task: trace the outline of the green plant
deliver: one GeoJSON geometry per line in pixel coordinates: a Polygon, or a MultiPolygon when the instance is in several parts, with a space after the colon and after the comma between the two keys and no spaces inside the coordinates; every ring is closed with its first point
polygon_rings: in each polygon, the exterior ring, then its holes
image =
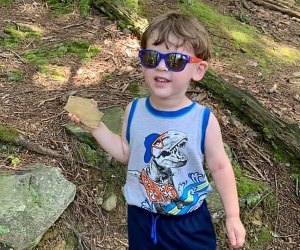
{"type": "Polygon", "coordinates": [[[9,71],[6,75],[7,80],[10,81],[21,81],[23,78],[23,72],[17,69],[15,70],[9,71]]]}
{"type": "Polygon", "coordinates": [[[18,166],[16,165],[19,165],[21,161],[19,157],[13,155],[9,155],[7,158],[8,162],[15,168],[18,166]]]}

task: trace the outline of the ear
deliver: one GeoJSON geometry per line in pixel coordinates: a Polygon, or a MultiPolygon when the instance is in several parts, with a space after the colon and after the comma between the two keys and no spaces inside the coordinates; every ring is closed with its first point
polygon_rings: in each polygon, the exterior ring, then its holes
{"type": "Polygon", "coordinates": [[[204,75],[208,68],[208,63],[206,61],[202,61],[196,66],[194,74],[192,78],[194,81],[198,81],[202,79],[204,75]]]}

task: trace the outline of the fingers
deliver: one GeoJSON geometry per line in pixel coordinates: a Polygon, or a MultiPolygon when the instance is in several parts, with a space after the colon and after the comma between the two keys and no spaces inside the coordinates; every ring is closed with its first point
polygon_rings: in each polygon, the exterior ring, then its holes
{"type": "Polygon", "coordinates": [[[233,229],[229,230],[231,231],[228,230],[227,232],[228,238],[232,247],[235,248],[236,248],[237,244],[237,240],[233,229]]]}
{"type": "Polygon", "coordinates": [[[243,246],[245,242],[245,231],[244,229],[236,233],[236,248],[239,248],[243,246]]]}
{"type": "Polygon", "coordinates": [[[234,231],[228,232],[228,237],[230,241],[231,246],[236,249],[237,248],[239,248],[243,246],[245,242],[245,231],[243,230],[235,232],[234,231]]]}
{"type": "Polygon", "coordinates": [[[245,229],[241,223],[239,222],[240,223],[235,223],[227,226],[227,234],[232,248],[236,249],[241,247],[244,245],[245,241],[245,236],[246,234],[245,229]]]}
{"type": "Polygon", "coordinates": [[[75,115],[71,113],[68,113],[68,117],[71,121],[76,123],[80,123],[80,118],[75,115]]]}

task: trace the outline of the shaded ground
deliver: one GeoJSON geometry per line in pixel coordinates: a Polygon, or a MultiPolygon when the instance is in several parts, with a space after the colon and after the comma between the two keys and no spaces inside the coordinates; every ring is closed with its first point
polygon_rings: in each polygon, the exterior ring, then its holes
{"type": "MultiPolygon", "coordinates": [[[[17,129],[31,140],[53,149],[69,155],[75,160],[71,163],[21,150],[16,154],[21,160],[20,168],[30,163],[41,162],[60,167],[68,179],[77,185],[77,198],[44,238],[37,249],[63,249],[69,236],[75,234],[81,241],[82,249],[126,249],[127,244],[126,233],[126,213],[123,199],[119,199],[117,211],[107,214],[97,205],[96,200],[103,190],[101,171],[89,168],[81,160],[74,139],[65,133],[63,126],[66,122],[66,113],[62,110],[69,94],[75,94],[97,100],[100,108],[104,108],[119,105],[124,107],[134,96],[127,88],[132,83],[142,84],[143,81],[136,57],[139,42],[128,30],[121,30],[103,14],[94,12],[88,17],[80,17],[76,12],[61,16],[56,15],[43,3],[39,1],[18,2],[11,7],[0,7],[0,27],[4,27],[9,22],[18,23],[20,22],[35,26],[43,30],[42,39],[28,38],[15,48],[0,47],[0,100],[1,106],[0,123],[17,129]],[[63,71],[60,82],[39,72],[36,66],[23,59],[24,51],[42,47],[50,47],[58,43],[70,40],[83,40],[100,47],[102,52],[86,62],[70,53],[59,59],[59,69],[63,71]],[[7,79],[7,73],[14,69],[21,69],[24,73],[24,79],[17,81],[7,79]]],[[[211,94],[192,86],[188,94],[193,98],[211,107],[219,119],[224,133],[224,139],[232,148],[241,167],[248,170],[252,178],[262,180],[270,184],[279,203],[276,211],[271,213],[262,207],[257,214],[243,219],[250,228],[254,217],[267,218],[274,222],[272,230],[274,238],[264,249],[297,249],[300,244],[300,203],[295,191],[295,184],[290,176],[288,164],[276,162],[271,154],[264,148],[251,129],[240,124],[223,105],[217,104],[211,94]]],[[[216,34],[211,34],[214,46],[222,46],[222,53],[214,57],[211,63],[212,68],[230,82],[250,91],[257,98],[271,111],[288,121],[300,124],[300,105],[290,80],[293,73],[300,71],[299,65],[285,67],[274,63],[270,74],[262,75],[257,66],[250,62],[240,61],[235,64],[245,64],[245,71],[230,64],[228,55],[237,55],[244,52],[232,49],[226,44],[216,44],[216,34]],[[269,91],[276,85],[276,91],[269,91]]],[[[268,35],[275,35],[278,41],[299,48],[300,22],[279,13],[258,7],[249,3],[251,11],[237,1],[227,1],[204,1],[210,3],[215,2],[215,7],[222,12],[239,17],[242,11],[248,18],[250,24],[257,25],[268,35]]],[[[161,12],[176,6],[176,1],[145,1],[145,7],[150,10],[159,7],[161,12]]],[[[0,165],[7,165],[7,154],[0,153],[0,165]]],[[[226,249],[226,242],[219,241],[220,249],[226,249]]],[[[115,170],[111,169],[111,176],[117,176],[115,170]]],[[[250,238],[253,232],[248,232],[250,238]]]]}

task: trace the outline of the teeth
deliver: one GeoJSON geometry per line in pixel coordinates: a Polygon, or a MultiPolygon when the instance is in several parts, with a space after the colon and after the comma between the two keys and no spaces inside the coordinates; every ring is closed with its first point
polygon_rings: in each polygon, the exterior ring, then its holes
{"type": "Polygon", "coordinates": [[[167,82],[168,80],[164,78],[156,78],[157,81],[163,82],[167,82]]]}

